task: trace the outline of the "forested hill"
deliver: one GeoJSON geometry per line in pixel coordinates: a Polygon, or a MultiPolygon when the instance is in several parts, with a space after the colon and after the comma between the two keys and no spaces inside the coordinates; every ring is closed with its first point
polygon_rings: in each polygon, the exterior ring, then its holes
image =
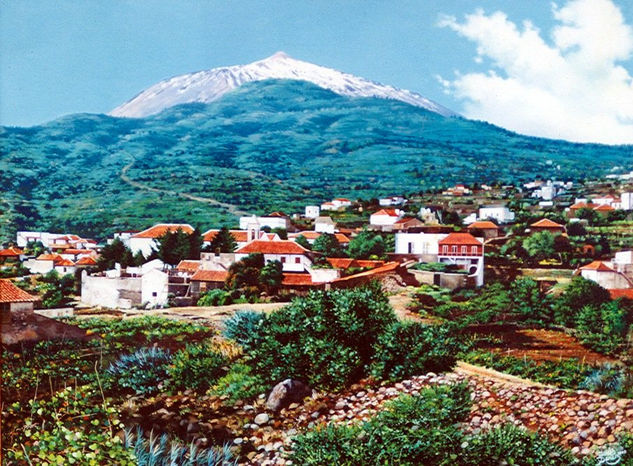
{"type": "Polygon", "coordinates": [[[0,241],[10,238],[17,229],[65,230],[100,238],[118,229],[140,228],[159,221],[182,221],[207,227],[233,223],[236,213],[259,213],[273,210],[298,211],[306,204],[318,203],[336,196],[355,198],[414,192],[457,182],[524,181],[537,176],[576,179],[598,175],[617,165],[632,168],[633,146],[610,146],[569,143],[521,136],[485,123],[444,116],[394,100],[343,97],[306,82],[273,80],[246,84],[210,104],[193,103],[178,106],[139,120],[87,114],[71,115],[37,127],[0,129],[0,241]]]}

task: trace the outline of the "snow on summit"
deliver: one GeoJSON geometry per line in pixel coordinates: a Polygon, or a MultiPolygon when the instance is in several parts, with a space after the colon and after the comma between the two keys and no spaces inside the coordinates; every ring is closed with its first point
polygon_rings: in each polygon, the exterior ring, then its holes
{"type": "Polygon", "coordinates": [[[447,116],[455,115],[452,111],[416,93],[381,84],[335,70],[294,59],[281,51],[270,57],[250,64],[224,67],[177,76],[160,82],[143,91],[134,98],[111,111],[110,115],[120,117],[143,117],[154,114],[175,105],[194,102],[208,103],[220,99],[223,95],[245,83],[270,79],[288,79],[306,81],[344,96],[355,97],[374,97],[397,100],[447,116]]]}

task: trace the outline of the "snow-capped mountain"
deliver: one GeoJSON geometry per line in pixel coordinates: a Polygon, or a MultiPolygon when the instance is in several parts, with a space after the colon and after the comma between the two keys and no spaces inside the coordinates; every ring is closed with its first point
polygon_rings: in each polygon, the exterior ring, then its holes
{"type": "Polygon", "coordinates": [[[341,95],[353,97],[374,97],[397,100],[447,116],[456,115],[452,111],[416,93],[371,81],[332,69],[293,59],[283,52],[278,52],[269,58],[246,65],[224,67],[177,76],[160,82],[143,91],[134,98],[111,111],[109,115],[121,117],[143,117],[157,113],[172,106],[192,102],[210,103],[218,99],[228,92],[248,82],[270,79],[287,79],[307,81],[341,95]]]}

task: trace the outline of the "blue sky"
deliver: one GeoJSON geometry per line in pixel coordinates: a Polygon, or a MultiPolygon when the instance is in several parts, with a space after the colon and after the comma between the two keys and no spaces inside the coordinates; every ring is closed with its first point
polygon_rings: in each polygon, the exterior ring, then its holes
{"type": "MultiPolygon", "coordinates": [[[[341,2],[282,0],[257,1],[117,0],[106,1],[78,0],[4,0],[0,6],[0,124],[28,126],[45,122],[65,114],[81,112],[105,113],[161,79],[184,73],[220,66],[249,63],[282,50],[295,58],[334,68],[377,81],[416,91],[458,112],[477,119],[479,110],[486,120],[500,124],[488,109],[477,108],[478,95],[464,77],[493,72],[512,79],[512,65],[502,61],[499,50],[488,50],[481,32],[487,18],[494,27],[503,28],[503,21],[493,21],[493,12],[500,11],[506,14],[506,23],[515,23],[520,30],[525,20],[531,21],[547,43],[552,41],[552,29],[561,19],[554,16],[551,3],[520,0],[441,0],[394,1],[350,0],[341,2]],[[480,15],[467,21],[466,14],[480,15]]],[[[633,24],[633,2],[621,0],[570,0],[560,2],[558,11],[568,3],[607,2],[619,11],[628,25],[633,24]]],[[[625,50],[615,60],[633,75],[633,62],[630,51],[625,50]]],[[[488,82],[490,93],[496,83],[488,82]]]]}

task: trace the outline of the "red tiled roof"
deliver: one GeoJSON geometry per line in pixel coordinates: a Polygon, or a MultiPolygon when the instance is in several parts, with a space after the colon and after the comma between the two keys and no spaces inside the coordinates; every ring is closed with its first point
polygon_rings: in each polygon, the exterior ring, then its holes
{"type": "Polygon", "coordinates": [[[35,259],[37,260],[48,261],[52,261],[55,263],[64,260],[59,254],[42,254],[35,259]]]}
{"type": "Polygon", "coordinates": [[[311,231],[304,231],[294,234],[290,235],[291,238],[295,239],[299,236],[303,236],[305,238],[309,240],[313,240],[321,236],[321,233],[313,231],[309,230],[311,231]]]}
{"type": "Polygon", "coordinates": [[[69,249],[65,249],[64,254],[84,255],[89,255],[93,253],[94,252],[93,250],[83,249],[76,249],[73,248],[69,249]]]}
{"type": "Polygon", "coordinates": [[[409,222],[418,222],[422,223],[417,218],[411,217],[404,217],[395,222],[395,224],[405,224],[409,222]]]}
{"type": "Polygon", "coordinates": [[[615,208],[609,205],[600,205],[596,207],[592,210],[599,211],[614,211],[615,209],[615,208]]]}
{"type": "Polygon", "coordinates": [[[313,285],[312,276],[308,273],[284,273],[283,275],[281,284],[287,286],[306,286],[313,285]]]}
{"type": "Polygon", "coordinates": [[[196,271],[200,268],[201,262],[200,260],[184,260],[180,261],[176,268],[176,270],[194,273],[196,271]]]}
{"type": "Polygon", "coordinates": [[[603,262],[601,261],[594,261],[589,264],[579,268],[581,269],[579,270],[591,270],[602,271],[615,272],[614,270],[603,262]]]}
{"type": "Polygon", "coordinates": [[[595,207],[595,204],[582,202],[578,202],[569,207],[571,208],[569,209],[574,210],[584,208],[591,209],[595,207]]]}
{"type": "Polygon", "coordinates": [[[194,228],[187,224],[157,224],[132,236],[132,238],[150,238],[154,239],[158,238],[162,236],[168,232],[175,232],[179,229],[185,233],[190,234],[194,232],[194,228]]]}
{"type": "Polygon", "coordinates": [[[0,250],[0,257],[13,257],[18,256],[24,254],[24,251],[18,248],[14,247],[11,247],[6,249],[0,250]]]}
{"type": "Polygon", "coordinates": [[[490,221],[476,221],[468,226],[468,229],[500,229],[497,225],[490,221]]]}
{"type": "Polygon", "coordinates": [[[400,217],[395,209],[382,209],[371,215],[383,215],[393,217],[400,217]]]}
{"type": "Polygon", "coordinates": [[[54,265],[57,266],[63,266],[68,267],[75,266],[75,263],[67,259],[60,258],[62,259],[58,261],[54,261],[54,265]]]}
{"type": "Polygon", "coordinates": [[[28,302],[40,301],[39,298],[31,295],[18,287],[8,280],[4,279],[0,279],[0,303],[28,302]]]}
{"type": "MultiPolygon", "coordinates": [[[[229,230],[234,239],[238,243],[246,243],[248,240],[248,231],[242,230],[229,230]]],[[[209,230],[203,234],[203,240],[207,242],[212,242],[219,231],[219,230],[215,229],[211,229],[213,230],[209,230]]],[[[262,232],[262,236],[266,233],[262,232]]]]}
{"type": "Polygon", "coordinates": [[[350,239],[346,236],[343,234],[339,233],[335,233],[335,236],[339,243],[340,244],[350,243],[350,239]]]}
{"type": "Polygon", "coordinates": [[[611,298],[612,299],[624,298],[633,300],[633,288],[628,288],[630,289],[610,289],[608,290],[611,298]]]}
{"type": "Polygon", "coordinates": [[[288,217],[285,213],[280,211],[275,211],[277,212],[273,212],[266,216],[264,217],[269,217],[284,218],[288,218],[288,217]]]}
{"type": "Polygon", "coordinates": [[[443,239],[438,242],[439,245],[447,244],[448,245],[477,245],[479,246],[483,244],[469,233],[457,233],[453,232],[455,233],[451,233],[443,239]]]}
{"type": "Polygon", "coordinates": [[[191,278],[192,281],[215,282],[224,282],[228,276],[228,272],[224,271],[206,270],[200,270],[200,269],[195,272],[191,278]]]}
{"type": "Polygon", "coordinates": [[[253,241],[235,251],[236,254],[249,254],[253,253],[272,254],[303,254],[309,251],[293,241],[288,240],[272,241],[263,241],[259,240],[257,241],[253,241]]]}
{"type": "Polygon", "coordinates": [[[347,269],[351,267],[374,268],[379,267],[384,265],[386,263],[383,261],[377,260],[360,260],[348,258],[327,258],[328,263],[333,267],[343,269],[347,269]]]}
{"type": "Polygon", "coordinates": [[[75,265],[82,266],[92,266],[97,265],[97,261],[92,257],[90,256],[86,256],[81,258],[77,261],[75,265]]]}
{"type": "Polygon", "coordinates": [[[349,199],[345,198],[335,198],[334,201],[345,202],[352,202],[349,199]]]}
{"type": "Polygon", "coordinates": [[[548,219],[544,218],[530,225],[531,227],[544,228],[557,228],[564,229],[564,226],[553,221],[548,219]]]}

